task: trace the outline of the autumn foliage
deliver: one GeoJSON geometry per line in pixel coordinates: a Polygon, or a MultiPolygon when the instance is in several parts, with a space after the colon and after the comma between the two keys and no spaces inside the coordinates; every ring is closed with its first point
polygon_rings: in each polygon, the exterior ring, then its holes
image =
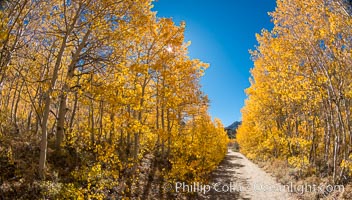
{"type": "MultiPolygon", "coordinates": [[[[4,198],[27,198],[37,197],[53,199],[84,199],[129,198],[146,197],[151,189],[149,183],[157,179],[161,189],[164,184],[176,181],[205,181],[208,175],[223,158],[226,152],[228,139],[220,120],[212,121],[207,112],[209,102],[205,94],[201,93],[199,81],[208,65],[196,59],[189,59],[187,49],[189,44],[184,41],[185,22],[176,26],[171,19],[157,18],[152,10],[151,0],[116,0],[42,1],[17,0],[4,2],[1,13],[0,32],[0,188],[4,198]],[[143,174],[148,169],[148,175],[143,174]]],[[[167,193],[160,189],[160,195],[167,193]]]]}
{"type": "Polygon", "coordinates": [[[352,73],[351,69],[352,63],[351,55],[352,51],[352,13],[351,5],[346,1],[290,0],[279,0],[275,11],[270,13],[274,26],[272,31],[264,30],[257,37],[259,45],[255,50],[251,52],[254,63],[252,72],[251,86],[246,90],[248,98],[242,111],[243,117],[243,122],[238,131],[237,140],[240,144],[242,152],[250,158],[259,160],[278,159],[286,161],[290,166],[299,170],[300,174],[314,174],[320,177],[331,177],[334,182],[344,183],[350,179],[352,174],[352,73]]]}

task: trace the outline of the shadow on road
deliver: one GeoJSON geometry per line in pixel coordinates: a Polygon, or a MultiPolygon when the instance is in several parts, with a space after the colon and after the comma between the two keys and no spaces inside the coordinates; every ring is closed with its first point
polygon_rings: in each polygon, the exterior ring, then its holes
{"type": "Polygon", "coordinates": [[[235,170],[244,167],[244,165],[232,162],[233,160],[244,159],[234,155],[227,154],[223,161],[221,162],[216,171],[213,172],[211,176],[211,181],[210,185],[212,185],[212,189],[208,193],[199,195],[199,199],[222,200],[245,199],[247,198],[240,198],[240,191],[238,185],[239,181],[245,184],[245,180],[239,180],[235,170]]]}

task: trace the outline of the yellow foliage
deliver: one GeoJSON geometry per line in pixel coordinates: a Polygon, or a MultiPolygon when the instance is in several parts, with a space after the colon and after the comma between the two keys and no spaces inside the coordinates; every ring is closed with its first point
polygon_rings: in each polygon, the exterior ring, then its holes
{"type": "Polygon", "coordinates": [[[251,85],[246,91],[248,98],[242,111],[242,125],[238,128],[237,139],[241,151],[251,159],[265,159],[278,158],[287,162],[293,167],[303,170],[311,170],[308,168],[316,168],[315,173],[320,169],[333,167],[332,174],[336,182],[338,178],[336,174],[342,175],[350,166],[350,162],[344,159],[344,155],[349,154],[351,150],[350,132],[351,126],[350,104],[351,96],[352,75],[350,68],[352,62],[350,54],[351,46],[350,41],[352,30],[352,22],[350,14],[344,8],[345,4],[334,1],[324,4],[320,1],[296,0],[277,1],[277,9],[270,14],[274,23],[273,31],[265,30],[256,35],[259,45],[255,50],[250,51],[255,66],[251,71],[251,85]],[[338,166],[341,162],[342,169],[338,166]]]}
{"type": "Polygon", "coordinates": [[[303,170],[307,168],[309,163],[308,158],[305,156],[294,157],[296,156],[292,157],[289,157],[288,159],[288,163],[292,166],[298,169],[303,170]]]}
{"type": "MultiPolygon", "coordinates": [[[[5,43],[1,41],[0,45],[7,45],[5,53],[11,53],[0,58],[6,67],[1,66],[0,81],[1,88],[0,101],[0,137],[8,133],[25,138],[36,148],[40,145],[39,170],[42,185],[41,190],[44,196],[50,199],[106,199],[106,195],[113,187],[122,199],[131,199],[134,194],[140,194],[135,187],[149,180],[139,180],[145,178],[146,164],[158,159],[156,176],[163,179],[193,181],[203,181],[226,155],[228,139],[220,120],[212,121],[207,112],[209,102],[207,96],[201,92],[200,79],[209,65],[197,59],[191,59],[188,55],[188,44],[184,40],[185,23],[175,24],[171,18],[157,18],[155,12],[150,11],[153,0],[123,1],[104,0],[100,1],[40,1],[18,1],[0,13],[0,41],[9,36],[5,43]],[[10,31],[8,35],[6,29],[9,21],[14,31],[10,31]],[[8,20],[2,17],[9,16],[8,20]]],[[[9,159],[13,156],[9,153],[9,159]]]]}
{"type": "Polygon", "coordinates": [[[168,176],[170,180],[191,182],[197,181],[201,182],[207,179],[206,175],[210,173],[223,159],[227,151],[227,144],[229,143],[229,139],[220,121],[216,118],[213,124],[208,115],[204,114],[198,118],[188,122],[189,131],[186,133],[187,137],[176,138],[173,146],[172,159],[171,157],[172,168],[168,176]]]}
{"type": "Polygon", "coordinates": [[[341,167],[345,168],[349,171],[349,175],[352,176],[352,153],[347,160],[343,160],[341,163],[341,167]]]}

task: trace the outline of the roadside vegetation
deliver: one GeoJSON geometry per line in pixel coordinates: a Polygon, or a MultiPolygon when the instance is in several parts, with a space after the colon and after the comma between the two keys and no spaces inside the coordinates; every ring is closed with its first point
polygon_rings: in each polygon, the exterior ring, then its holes
{"type": "MultiPolygon", "coordinates": [[[[275,27],[271,30],[263,30],[257,37],[258,45],[255,50],[251,51],[254,67],[251,71],[252,75],[251,86],[246,90],[248,98],[242,111],[242,124],[239,128],[236,138],[240,146],[240,151],[249,158],[263,165],[283,182],[288,182],[293,180],[297,183],[312,182],[319,184],[346,185],[346,192],[342,194],[331,194],[332,197],[350,199],[352,175],[352,86],[351,56],[352,52],[351,40],[352,36],[352,10],[350,1],[335,0],[331,1],[312,1],[284,0],[277,2],[276,10],[270,14],[275,27]]],[[[323,191],[327,194],[316,194],[305,199],[321,198],[328,195],[330,191],[323,191]]]]}

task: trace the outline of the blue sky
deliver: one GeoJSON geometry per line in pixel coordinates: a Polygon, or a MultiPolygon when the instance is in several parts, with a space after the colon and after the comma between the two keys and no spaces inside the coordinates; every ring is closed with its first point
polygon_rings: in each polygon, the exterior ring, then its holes
{"type": "Polygon", "coordinates": [[[253,66],[253,62],[250,59],[249,49],[254,49],[256,44],[255,34],[260,32],[262,28],[271,29],[273,26],[267,13],[275,10],[276,0],[210,0],[159,0],[154,3],[153,11],[157,11],[157,17],[171,17],[177,25],[182,21],[186,22],[185,40],[193,42],[189,48],[189,54],[191,58],[197,58],[210,65],[201,81],[203,91],[209,96],[210,101],[210,113],[213,118],[216,117],[222,120],[225,127],[235,121],[241,120],[241,113],[240,111],[244,104],[246,97],[244,90],[249,87],[250,70],[253,66]]]}

